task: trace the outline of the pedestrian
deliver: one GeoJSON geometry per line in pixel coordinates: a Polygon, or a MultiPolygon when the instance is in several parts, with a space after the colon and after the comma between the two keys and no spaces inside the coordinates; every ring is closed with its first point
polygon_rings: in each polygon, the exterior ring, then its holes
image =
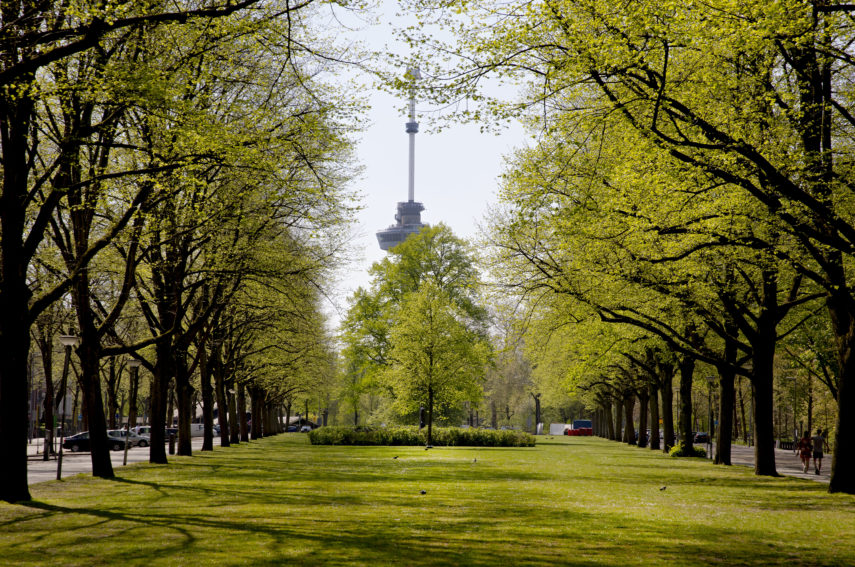
{"type": "Polygon", "coordinates": [[[798,443],[798,449],[801,460],[803,464],[803,472],[807,473],[810,461],[812,448],[811,440],[809,436],[809,432],[805,431],[798,443]]]}
{"type": "Polygon", "coordinates": [[[816,429],[816,435],[812,438],[813,448],[813,457],[815,470],[815,474],[818,475],[821,473],[822,460],[823,456],[823,450],[827,445],[827,443],[823,436],[821,429],[816,429]]]}

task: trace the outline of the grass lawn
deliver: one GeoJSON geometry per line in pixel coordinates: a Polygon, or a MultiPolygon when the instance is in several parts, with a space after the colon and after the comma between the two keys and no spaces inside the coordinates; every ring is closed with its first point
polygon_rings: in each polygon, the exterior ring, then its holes
{"type": "Polygon", "coordinates": [[[787,478],[759,478],[743,467],[716,467],[701,459],[672,459],[659,453],[594,438],[563,437],[541,438],[535,448],[438,448],[427,451],[418,447],[312,447],[303,434],[289,434],[185,458],[173,458],[170,465],[137,465],[117,470],[118,478],[108,481],[81,476],[32,486],[32,503],[0,506],[0,565],[288,565],[613,565],[855,565],[855,497],[826,494],[826,484],[787,478]]]}

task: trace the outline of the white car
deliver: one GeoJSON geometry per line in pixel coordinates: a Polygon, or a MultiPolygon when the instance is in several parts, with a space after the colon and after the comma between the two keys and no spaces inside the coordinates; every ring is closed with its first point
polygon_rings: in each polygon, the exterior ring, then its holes
{"type": "Polygon", "coordinates": [[[109,430],[108,434],[113,437],[117,437],[124,440],[127,434],[128,438],[128,445],[131,447],[147,447],[150,443],[150,438],[145,435],[141,435],[132,430],[128,432],[124,429],[119,429],[115,430],[109,430]]]}

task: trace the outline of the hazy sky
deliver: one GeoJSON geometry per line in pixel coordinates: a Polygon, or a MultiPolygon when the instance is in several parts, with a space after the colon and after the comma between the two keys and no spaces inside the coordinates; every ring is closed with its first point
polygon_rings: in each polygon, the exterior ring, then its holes
{"type": "MultiPolygon", "coordinates": [[[[415,151],[415,199],[425,205],[421,221],[434,225],[443,221],[460,237],[473,238],[489,204],[495,202],[498,178],[504,169],[504,158],[525,142],[523,130],[519,126],[504,130],[500,135],[480,133],[478,125],[456,125],[437,133],[432,132],[431,108],[417,100],[416,106],[420,132],[416,134],[415,151]]],[[[342,276],[338,286],[337,301],[341,316],[348,305],[346,299],[360,286],[367,286],[369,282],[368,270],[372,263],[381,259],[385,254],[379,247],[374,233],[395,223],[396,202],[407,200],[408,165],[408,136],[405,132],[405,114],[406,98],[391,96],[383,92],[371,92],[370,97],[371,109],[368,128],[358,137],[357,157],[365,172],[354,186],[364,194],[364,210],[359,214],[355,247],[358,258],[342,276]]],[[[383,0],[380,24],[363,29],[359,35],[376,50],[388,45],[392,49],[398,49],[389,23],[395,21],[395,0],[383,0]]]]}

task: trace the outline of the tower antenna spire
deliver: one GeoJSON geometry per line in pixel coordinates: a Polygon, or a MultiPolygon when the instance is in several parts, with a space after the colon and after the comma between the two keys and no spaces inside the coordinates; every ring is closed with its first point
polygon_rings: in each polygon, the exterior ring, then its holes
{"type": "Polygon", "coordinates": [[[392,225],[385,229],[378,231],[376,235],[381,249],[387,251],[402,242],[410,235],[418,232],[427,225],[421,222],[420,214],[424,209],[423,204],[414,200],[414,187],[415,135],[418,131],[418,122],[416,122],[415,103],[415,96],[416,82],[422,78],[418,68],[408,68],[405,78],[409,81],[409,120],[406,124],[406,132],[409,138],[408,201],[397,203],[397,212],[395,216],[396,224],[392,225]]]}
{"type": "Polygon", "coordinates": [[[418,133],[418,122],[416,122],[415,105],[415,82],[421,79],[419,68],[408,68],[407,75],[411,82],[409,91],[410,95],[409,100],[409,122],[406,123],[406,131],[409,137],[408,201],[413,203],[414,199],[414,172],[415,150],[415,134],[418,133]]]}

